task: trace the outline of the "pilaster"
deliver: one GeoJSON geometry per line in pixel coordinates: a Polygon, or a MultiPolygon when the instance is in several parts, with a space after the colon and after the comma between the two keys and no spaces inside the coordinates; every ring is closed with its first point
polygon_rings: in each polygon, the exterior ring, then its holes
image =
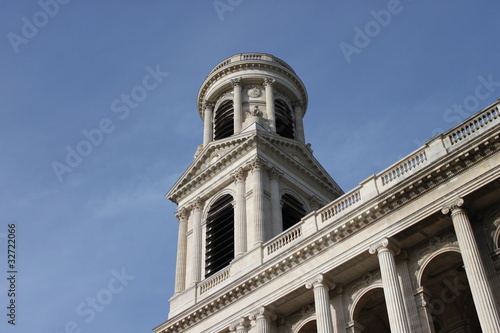
{"type": "Polygon", "coordinates": [[[274,98],[274,94],[273,85],[275,81],[275,79],[271,77],[265,77],[264,83],[266,99],[266,108],[269,124],[269,128],[271,133],[276,133],[276,120],[275,113],[274,98]]]}
{"type": "Polygon", "coordinates": [[[193,254],[193,274],[191,284],[193,285],[200,281],[201,281],[202,253],[202,235],[201,218],[201,214],[203,206],[203,201],[198,197],[192,205],[193,219],[193,239],[194,243],[193,254]]]}
{"type": "Polygon", "coordinates": [[[254,247],[260,246],[265,240],[264,223],[264,205],[263,201],[264,199],[263,176],[263,165],[262,161],[258,157],[252,161],[251,165],[251,171],[253,175],[253,186],[254,208],[255,213],[254,220],[254,238],[254,247]]]}
{"type": "Polygon", "coordinates": [[[247,250],[247,232],[246,209],[245,186],[245,177],[246,179],[245,170],[241,168],[232,175],[235,182],[236,187],[235,214],[235,258],[242,256],[247,250]]]}
{"type": "Polygon", "coordinates": [[[242,126],[243,117],[242,110],[242,91],[241,78],[236,78],[231,80],[231,82],[233,86],[233,90],[234,98],[233,96],[234,120],[234,134],[237,134],[241,132],[242,126]]]}

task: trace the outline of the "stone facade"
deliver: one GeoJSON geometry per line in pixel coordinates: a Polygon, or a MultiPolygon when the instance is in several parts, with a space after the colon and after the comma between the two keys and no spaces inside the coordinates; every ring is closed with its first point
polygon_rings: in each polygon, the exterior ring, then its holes
{"type": "Polygon", "coordinates": [[[154,329],[156,333],[192,332],[284,333],[409,332],[500,332],[500,173],[499,102],[492,104],[447,132],[428,141],[425,145],[381,172],[361,182],[359,186],[345,194],[321,166],[306,143],[302,120],[307,108],[307,93],[303,84],[290,66],[273,55],[252,53],[235,55],[216,66],[205,79],[198,96],[198,109],[204,124],[203,144],[198,148],[194,161],[166,196],[178,204],[178,245],[175,292],[170,301],[169,319],[154,329]]]}

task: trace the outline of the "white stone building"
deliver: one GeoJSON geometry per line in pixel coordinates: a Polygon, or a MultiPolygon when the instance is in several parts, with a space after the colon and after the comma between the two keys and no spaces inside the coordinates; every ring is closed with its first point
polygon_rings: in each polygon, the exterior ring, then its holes
{"type": "Polygon", "coordinates": [[[345,194],[314,157],[305,140],[302,119],[307,108],[307,94],[304,85],[289,65],[270,54],[237,54],[218,64],[205,79],[198,94],[198,110],[204,122],[204,137],[193,162],[168,193],[167,197],[178,204],[178,245],[175,292],[171,299],[168,320],[154,329],[156,333],[191,332],[195,333],[250,332],[291,333],[322,332],[404,333],[409,332],[500,332],[500,281],[500,131],[499,102],[492,104],[447,132],[429,140],[425,145],[381,172],[361,182],[359,186],[345,194]]]}

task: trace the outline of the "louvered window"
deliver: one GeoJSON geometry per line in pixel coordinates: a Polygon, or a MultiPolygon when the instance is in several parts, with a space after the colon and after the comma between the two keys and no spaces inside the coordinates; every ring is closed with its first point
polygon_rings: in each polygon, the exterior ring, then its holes
{"type": "Polygon", "coordinates": [[[302,203],[297,199],[293,196],[289,194],[284,194],[282,197],[282,211],[283,231],[291,227],[297,223],[306,215],[306,211],[302,203]]]}
{"type": "Polygon", "coordinates": [[[234,257],[234,211],[232,203],[233,199],[231,195],[225,195],[217,200],[211,207],[208,213],[206,228],[206,248],[205,271],[205,278],[210,276],[219,271],[228,265],[234,257]]]}
{"type": "Polygon", "coordinates": [[[217,109],[215,113],[214,126],[214,140],[226,138],[234,134],[234,114],[233,101],[227,100],[222,103],[217,109]]]}
{"type": "Polygon", "coordinates": [[[275,102],[276,129],[277,134],[284,137],[293,139],[295,138],[294,133],[294,126],[292,114],[290,109],[284,101],[277,99],[275,102]]]}

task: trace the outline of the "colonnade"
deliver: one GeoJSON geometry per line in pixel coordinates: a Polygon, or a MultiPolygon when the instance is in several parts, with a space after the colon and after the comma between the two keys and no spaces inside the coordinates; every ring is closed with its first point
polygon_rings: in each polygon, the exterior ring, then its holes
{"type": "MultiPolygon", "coordinates": [[[[243,82],[242,78],[235,78],[230,80],[233,90],[234,134],[238,134],[242,131],[242,127],[244,120],[244,116],[242,92],[243,82]]],[[[272,133],[276,133],[276,119],[274,94],[274,88],[276,80],[272,77],[266,76],[263,80],[263,85],[265,92],[266,111],[269,130],[272,133]]],[[[205,146],[213,140],[214,134],[213,130],[214,124],[213,122],[215,109],[214,111],[215,104],[211,101],[204,101],[202,108],[204,126],[203,145],[205,146]]],[[[300,103],[294,103],[292,106],[292,110],[294,117],[295,139],[305,144],[305,139],[303,123],[304,110],[300,103]]]]}

